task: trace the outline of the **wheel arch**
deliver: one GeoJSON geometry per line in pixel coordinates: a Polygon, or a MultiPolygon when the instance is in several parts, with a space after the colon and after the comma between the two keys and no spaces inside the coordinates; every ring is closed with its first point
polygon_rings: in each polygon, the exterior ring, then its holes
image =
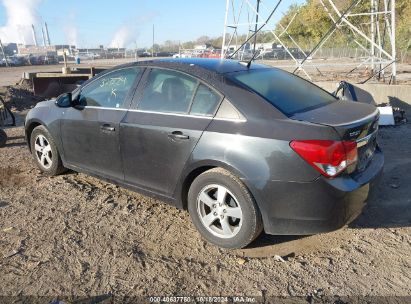
{"type": "Polygon", "coordinates": [[[27,144],[30,152],[32,152],[31,149],[31,135],[34,129],[39,126],[44,126],[47,130],[47,128],[44,123],[39,120],[33,119],[35,120],[31,120],[25,127],[25,135],[27,144]]]}
{"type": "Polygon", "coordinates": [[[241,171],[230,165],[220,161],[210,160],[206,161],[202,161],[194,164],[187,168],[182,175],[181,181],[178,186],[175,192],[175,198],[181,203],[180,207],[185,210],[187,210],[187,202],[188,192],[193,181],[201,174],[211,169],[216,168],[221,168],[226,170],[238,177],[244,184],[250,192],[252,196],[256,202],[258,207],[258,200],[256,196],[256,191],[254,187],[246,180],[245,176],[241,171]]]}

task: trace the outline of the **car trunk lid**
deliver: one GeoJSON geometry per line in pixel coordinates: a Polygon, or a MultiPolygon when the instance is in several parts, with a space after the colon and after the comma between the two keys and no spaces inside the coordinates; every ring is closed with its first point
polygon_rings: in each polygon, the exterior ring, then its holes
{"type": "Polygon", "coordinates": [[[363,171],[367,166],[372,158],[377,145],[376,140],[376,135],[378,127],[379,112],[377,108],[371,105],[357,102],[347,101],[339,101],[316,109],[296,114],[290,117],[291,119],[303,121],[329,126],[333,128],[338,133],[342,140],[357,142],[358,156],[358,160],[357,164],[349,169],[349,173],[356,171],[363,171]]]}

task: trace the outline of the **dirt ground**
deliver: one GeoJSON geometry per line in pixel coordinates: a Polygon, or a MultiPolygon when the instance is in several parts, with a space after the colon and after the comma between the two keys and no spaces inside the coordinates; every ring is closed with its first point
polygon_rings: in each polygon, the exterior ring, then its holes
{"type": "Polygon", "coordinates": [[[380,128],[379,142],[385,153],[386,163],[383,177],[375,199],[369,202],[362,215],[349,226],[335,232],[307,237],[279,237],[263,235],[248,248],[234,251],[219,249],[203,241],[190,221],[188,213],[155,200],[85,175],[71,172],[52,178],[43,176],[36,167],[26,146],[22,124],[25,113],[37,101],[24,86],[10,93],[9,89],[0,89],[0,94],[5,95],[18,119],[18,127],[5,129],[9,138],[5,146],[0,148],[0,296],[38,295],[45,296],[67,295],[90,296],[113,294],[119,296],[188,295],[219,296],[238,295],[257,296],[269,303],[270,296],[300,296],[312,304],[323,296],[375,296],[380,297],[411,296],[411,123],[395,127],[380,128]]]}

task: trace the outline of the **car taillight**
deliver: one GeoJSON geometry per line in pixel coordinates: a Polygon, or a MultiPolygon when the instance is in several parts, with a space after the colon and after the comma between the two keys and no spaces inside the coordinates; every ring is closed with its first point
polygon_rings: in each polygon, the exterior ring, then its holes
{"type": "Polygon", "coordinates": [[[322,174],[327,177],[335,177],[350,165],[356,163],[358,158],[357,145],[355,141],[342,141],[320,140],[295,140],[290,142],[290,147],[299,155],[322,174]]]}

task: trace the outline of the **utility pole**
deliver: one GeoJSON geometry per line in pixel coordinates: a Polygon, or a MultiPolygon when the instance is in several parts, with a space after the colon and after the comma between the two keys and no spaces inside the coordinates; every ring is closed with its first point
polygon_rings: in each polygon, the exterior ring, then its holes
{"type": "Polygon", "coordinates": [[[49,33],[48,29],[47,22],[45,22],[45,29],[47,42],[49,46],[51,45],[49,33]]]}
{"type": "Polygon", "coordinates": [[[375,0],[371,0],[371,30],[370,28],[371,35],[371,39],[373,43],[371,45],[371,72],[373,75],[375,68],[374,60],[375,52],[375,44],[374,46],[375,40],[375,18],[374,14],[376,10],[375,8],[376,2],[375,4],[375,0]]]}
{"type": "Polygon", "coordinates": [[[43,26],[41,29],[42,33],[43,45],[45,48],[46,46],[47,45],[44,31],[43,26]]]}
{"type": "Polygon", "coordinates": [[[32,24],[32,33],[35,46],[39,46],[38,45],[35,29],[34,24],[32,24]]]}
{"type": "Polygon", "coordinates": [[[154,24],[153,23],[152,36],[152,57],[154,57],[154,48],[155,34],[154,24]]]}
{"type": "Polygon", "coordinates": [[[9,67],[9,65],[6,54],[5,54],[2,42],[1,43],[1,38],[0,40],[0,47],[4,57],[6,64],[7,67],[9,67]]]}
{"type": "Polygon", "coordinates": [[[396,35],[396,25],[395,6],[395,0],[391,0],[391,42],[392,62],[393,60],[392,69],[392,83],[396,85],[396,35]]]}
{"type": "Polygon", "coordinates": [[[257,0],[256,15],[256,20],[254,33],[255,33],[254,39],[253,56],[255,56],[256,48],[257,38],[258,24],[259,18],[259,14],[260,0],[257,0]]]}
{"type": "MultiPolygon", "coordinates": [[[[227,30],[226,26],[224,26],[223,37],[221,52],[221,59],[224,59],[226,54],[227,52],[228,54],[228,46],[225,51],[226,38],[227,30]]],[[[225,22],[224,24],[226,25],[228,20],[228,16],[229,10],[230,0],[226,0],[225,17],[225,22]]]]}

